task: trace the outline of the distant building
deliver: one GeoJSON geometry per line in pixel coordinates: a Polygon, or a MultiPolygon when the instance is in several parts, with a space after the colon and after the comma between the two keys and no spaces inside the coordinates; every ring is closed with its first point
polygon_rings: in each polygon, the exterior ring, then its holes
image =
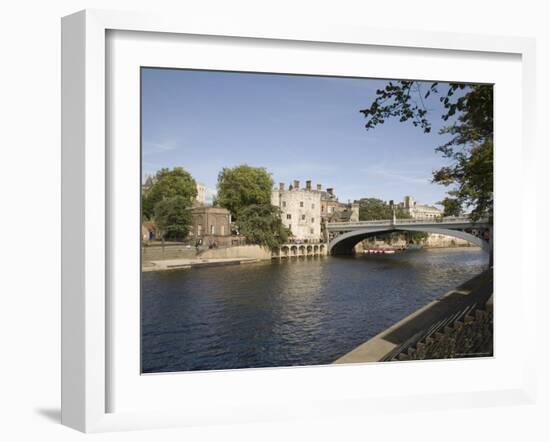
{"type": "Polygon", "coordinates": [[[197,195],[195,199],[196,204],[203,206],[206,205],[206,188],[205,184],[197,182],[196,183],[197,195]]]}
{"type": "Polygon", "coordinates": [[[144,193],[152,186],[154,182],[152,177],[148,175],[145,181],[142,185],[142,193],[144,193]]]}
{"type": "Polygon", "coordinates": [[[443,216],[443,211],[434,206],[424,205],[419,204],[415,201],[413,197],[409,196],[405,196],[403,202],[399,203],[398,206],[415,219],[434,219],[443,216]]]}
{"type": "Polygon", "coordinates": [[[323,192],[321,185],[318,185],[318,189],[321,193],[321,214],[323,222],[355,222],[359,221],[359,205],[357,202],[351,203],[341,203],[336,196],[333,188],[328,188],[323,192]]]}
{"type": "Polygon", "coordinates": [[[344,210],[343,206],[338,200],[334,192],[333,188],[328,188],[324,191],[322,190],[322,186],[318,184],[317,189],[320,193],[321,197],[321,215],[324,220],[328,220],[335,214],[340,211],[344,210]]]}
{"type": "Polygon", "coordinates": [[[204,245],[208,245],[216,243],[218,245],[224,245],[230,242],[231,234],[231,216],[229,211],[225,208],[215,207],[197,206],[191,209],[192,217],[192,224],[189,235],[189,238],[196,241],[202,241],[204,245]]]}
{"type": "Polygon", "coordinates": [[[311,186],[311,181],[306,181],[306,187],[301,189],[299,180],[294,180],[293,184],[286,188],[284,183],[279,183],[279,188],[272,191],[271,203],[280,209],[281,213],[282,223],[291,230],[294,239],[310,242],[316,242],[320,241],[322,237],[321,230],[321,192],[317,190],[313,190],[311,186]]]}
{"type": "Polygon", "coordinates": [[[336,211],[327,218],[327,222],[355,222],[359,221],[359,203],[355,203],[341,204],[338,211],[336,211]]]}

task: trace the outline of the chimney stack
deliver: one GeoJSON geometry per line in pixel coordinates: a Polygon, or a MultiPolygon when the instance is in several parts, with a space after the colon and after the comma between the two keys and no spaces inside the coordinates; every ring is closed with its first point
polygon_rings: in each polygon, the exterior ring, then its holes
{"type": "Polygon", "coordinates": [[[298,180],[294,180],[293,184],[293,188],[296,190],[299,190],[300,186],[300,181],[298,180]]]}
{"type": "Polygon", "coordinates": [[[307,180],[306,183],[306,190],[311,191],[311,182],[312,184],[311,180],[307,180]]]}
{"type": "Polygon", "coordinates": [[[327,188],[326,190],[329,195],[332,196],[334,195],[334,189],[332,188],[327,188]]]}
{"type": "Polygon", "coordinates": [[[279,191],[282,192],[284,191],[285,184],[282,182],[280,182],[279,185],[279,191]]]}
{"type": "Polygon", "coordinates": [[[321,184],[317,184],[317,191],[321,191],[322,189],[322,185],[321,184]]]}

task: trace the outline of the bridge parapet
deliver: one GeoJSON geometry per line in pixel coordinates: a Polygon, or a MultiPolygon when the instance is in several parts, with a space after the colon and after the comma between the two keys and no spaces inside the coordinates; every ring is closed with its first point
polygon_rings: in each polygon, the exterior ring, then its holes
{"type": "Polygon", "coordinates": [[[351,222],[336,222],[327,224],[327,229],[331,231],[342,231],[351,230],[368,227],[379,227],[402,226],[431,226],[436,227],[449,226],[460,227],[458,226],[477,227],[485,227],[489,226],[489,220],[485,218],[473,221],[468,217],[447,217],[439,219],[412,219],[382,220],[363,221],[351,222]]]}

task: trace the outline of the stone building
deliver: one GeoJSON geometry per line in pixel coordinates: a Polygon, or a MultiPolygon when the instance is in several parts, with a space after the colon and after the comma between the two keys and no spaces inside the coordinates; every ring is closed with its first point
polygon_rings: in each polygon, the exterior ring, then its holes
{"type": "Polygon", "coordinates": [[[336,196],[333,188],[328,188],[324,192],[319,184],[318,189],[321,193],[321,214],[323,222],[354,222],[359,221],[359,205],[357,202],[351,203],[341,203],[336,196]]]}
{"type": "Polygon", "coordinates": [[[284,183],[280,183],[279,188],[272,191],[271,204],[281,209],[281,216],[283,224],[291,230],[293,239],[308,242],[318,242],[322,240],[321,229],[321,191],[312,189],[311,185],[311,181],[306,181],[306,187],[301,189],[299,180],[294,180],[293,184],[286,188],[284,183]]]}
{"type": "Polygon", "coordinates": [[[328,220],[336,213],[344,209],[342,204],[338,200],[338,199],[334,193],[334,188],[328,188],[323,192],[321,185],[318,185],[317,189],[320,193],[321,197],[321,215],[324,220],[328,220]]]}
{"type": "Polygon", "coordinates": [[[313,189],[310,180],[306,181],[305,188],[300,188],[299,180],[295,180],[286,188],[284,183],[279,183],[279,188],[272,191],[272,204],[280,209],[283,224],[291,229],[294,239],[309,242],[315,242],[327,240],[323,227],[326,222],[354,222],[359,221],[359,203],[341,203],[336,196],[333,188],[322,189],[322,185],[318,184],[313,189]]]}
{"type": "Polygon", "coordinates": [[[217,245],[228,245],[231,241],[231,217],[230,213],[227,209],[216,207],[197,206],[191,209],[192,217],[192,224],[189,235],[189,239],[196,241],[202,240],[204,245],[216,244],[217,245]]]}
{"type": "Polygon", "coordinates": [[[434,206],[424,205],[419,204],[415,201],[413,197],[409,196],[405,196],[403,201],[397,205],[401,208],[413,218],[416,219],[434,219],[443,216],[443,211],[434,206]]]}
{"type": "Polygon", "coordinates": [[[198,182],[196,182],[197,195],[195,199],[196,206],[197,205],[203,206],[206,205],[206,185],[202,183],[198,182]]]}

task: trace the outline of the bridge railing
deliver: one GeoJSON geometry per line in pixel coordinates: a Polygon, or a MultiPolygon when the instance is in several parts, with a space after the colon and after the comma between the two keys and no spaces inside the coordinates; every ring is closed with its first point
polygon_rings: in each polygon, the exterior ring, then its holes
{"type": "Polygon", "coordinates": [[[417,219],[397,219],[395,223],[396,225],[417,224],[483,224],[488,222],[488,219],[480,219],[474,222],[467,215],[462,217],[449,217],[439,218],[417,219]]]}
{"type": "Polygon", "coordinates": [[[461,217],[430,218],[404,219],[396,219],[394,223],[393,220],[375,220],[351,222],[338,222],[328,223],[328,228],[331,230],[336,230],[339,228],[344,228],[368,226],[383,226],[400,225],[429,224],[434,225],[457,224],[485,224],[489,222],[487,218],[480,219],[474,222],[468,216],[463,216],[461,217]]]}

